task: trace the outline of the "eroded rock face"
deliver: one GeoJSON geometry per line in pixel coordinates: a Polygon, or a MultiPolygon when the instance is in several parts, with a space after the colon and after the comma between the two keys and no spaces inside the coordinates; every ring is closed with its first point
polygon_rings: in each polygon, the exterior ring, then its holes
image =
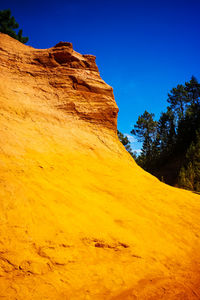
{"type": "Polygon", "coordinates": [[[103,82],[99,75],[93,56],[81,55],[72,50],[72,44],[63,42],[48,50],[36,50],[20,43],[5,35],[0,35],[0,299],[19,300],[68,300],[126,300],[130,299],[147,300],[200,300],[200,206],[199,195],[165,185],[137,166],[134,161],[119,141],[115,132],[117,108],[113,96],[112,89],[103,82]]]}
{"type": "MultiPolygon", "coordinates": [[[[113,89],[102,80],[99,74],[98,68],[95,61],[95,56],[91,55],[82,55],[74,51],[71,43],[67,42],[61,42],[49,49],[38,50],[18,43],[7,35],[0,34],[0,70],[1,74],[6,73],[6,77],[10,72],[10,77],[14,80],[16,85],[24,84],[29,85],[34,88],[33,83],[33,79],[35,82],[35,89],[42,89],[45,100],[49,100],[51,105],[77,117],[93,123],[99,124],[116,131],[118,108],[115,102],[113,94],[113,89]]],[[[33,96],[32,91],[29,96],[33,96]]]]}

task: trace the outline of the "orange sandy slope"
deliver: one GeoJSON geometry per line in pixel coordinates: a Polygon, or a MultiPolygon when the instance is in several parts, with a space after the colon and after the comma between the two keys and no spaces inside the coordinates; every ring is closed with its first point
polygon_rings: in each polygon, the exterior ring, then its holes
{"type": "MultiPolygon", "coordinates": [[[[31,98],[28,89],[23,80],[18,78],[17,70],[13,76],[0,74],[0,246],[0,299],[39,299],[156,299],[200,299],[200,197],[190,192],[170,187],[160,182],[154,177],[139,168],[120,143],[114,130],[100,125],[88,122],[44,102],[36,92],[31,98]]],[[[16,42],[17,48],[22,46],[16,42]]]]}

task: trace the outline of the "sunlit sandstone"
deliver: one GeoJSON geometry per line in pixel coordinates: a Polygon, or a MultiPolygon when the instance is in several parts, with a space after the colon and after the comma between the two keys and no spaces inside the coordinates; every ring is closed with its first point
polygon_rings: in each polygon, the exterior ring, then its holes
{"type": "Polygon", "coordinates": [[[167,300],[200,299],[200,197],[193,193],[167,186],[139,168],[117,139],[116,131],[118,109],[114,99],[112,89],[100,77],[94,56],[77,54],[73,49],[71,44],[62,42],[49,49],[39,50],[24,45],[6,35],[0,34],[0,270],[0,298],[13,300],[74,299],[132,299],[167,300]]]}

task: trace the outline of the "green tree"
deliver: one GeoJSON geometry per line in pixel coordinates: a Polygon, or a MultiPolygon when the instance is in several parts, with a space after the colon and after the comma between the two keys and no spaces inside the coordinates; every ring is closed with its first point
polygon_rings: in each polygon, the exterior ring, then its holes
{"type": "Polygon", "coordinates": [[[187,102],[189,101],[187,92],[185,86],[181,85],[177,85],[177,87],[172,89],[168,94],[168,98],[167,101],[170,105],[171,110],[175,112],[177,119],[177,123],[178,121],[178,120],[184,117],[185,110],[187,106],[187,102]]]}
{"type": "Polygon", "coordinates": [[[145,109],[145,112],[140,116],[139,116],[137,121],[135,125],[134,124],[134,128],[131,132],[131,134],[135,135],[137,138],[139,142],[143,142],[142,150],[142,154],[146,157],[150,158],[152,153],[152,146],[156,136],[157,123],[154,119],[154,114],[150,113],[148,113],[145,109]]]}
{"type": "Polygon", "coordinates": [[[167,100],[169,104],[166,111],[162,112],[158,122],[154,121],[154,115],[145,111],[143,115],[139,116],[138,120],[131,133],[137,136],[138,140],[143,143],[141,153],[136,160],[139,165],[151,173],[159,178],[163,178],[167,184],[177,184],[181,187],[200,192],[200,85],[195,77],[192,76],[191,80],[183,85],[180,84],[171,90],[167,100]]]}
{"type": "Polygon", "coordinates": [[[180,171],[179,175],[179,179],[178,183],[180,187],[182,187],[200,192],[200,132],[196,132],[196,140],[192,142],[187,151],[185,158],[185,162],[180,171]]]}
{"type": "Polygon", "coordinates": [[[188,102],[189,100],[192,104],[196,104],[199,105],[200,99],[200,84],[197,79],[193,76],[192,76],[190,81],[185,83],[185,89],[187,93],[187,94],[188,102]]]}
{"type": "Polygon", "coordinates": [[[117,129],[117,134],[120,141],[124,146],[126,150],[130,153],[133,158],[136,158],[136,154],[134,153],[133,152],[131,147],[130,142],[127,136],[126,136],[118,130],[117,129]]]}
{"type": "MultiPolygon", "coordinates": [[[[178,186],[186,189],[192,190],[193,188],[193,186],[189,178],[188,177],[188,171],[185,171],[187,170],[183,167],[181,167],[178,178],[178,186]]],[[[193,173],[193,169],[192,171],[190,168],[189,173],[193,173]]],[[[191,165],[190,166],[191,168],[191,165]]]]}
{"type": "Polygon", "coordinates": [[[17,34],[15,30],[19,28],[19,24],[16,22],[14,17],[12,15],[11,17],[11,12],[8,8],[7,10],[4,10],[0,11],[0,32],[6,34],[7,34],[12,37],[18,40],[23,43],[25,43],[28,41],[28,37],[23,37],[22,34],[22,30],[20,29],[17,34]]]}
{"type": "Polygon", "coordinates": [[[157,125],[157,145],[159,152],[163,153],[161,152],[169,153],[175,143],[176,139],[175,121],[175,117],[173,111],[168,106],[167,112],[165,112],[161,113],[161,115],[157,125]]]}

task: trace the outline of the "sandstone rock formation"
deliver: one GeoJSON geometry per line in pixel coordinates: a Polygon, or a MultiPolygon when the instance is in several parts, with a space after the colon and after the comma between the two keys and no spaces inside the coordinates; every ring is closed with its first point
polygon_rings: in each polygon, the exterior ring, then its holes
{"type": "Polygon", "coordinates": [[[7,79],[16,81],[12,88],[18,93],[26,86],[26,97],[38,99],[38,92],[44,103],[53,107],[74,115],[79,118],[87,120],[103,125],[109,128],[116,128],[117,120],[117,115],[118,109],[114,99],[112,88],[103,81],[100,76],[95,61],[95,56],[89,55],[82,55],[74,51],[71,43],[63,42],[58,43],[56,46],[46,50],[38,50],[31,47],[18,44],[12,39],[1,34],[0,46],[1,48],[1,55],[0,59],[2,75],[7,79]]]}
{"type": "Polygon", "coordinates": [[[0,223],[0,299],[39,299],[165,299],[200,299],[200,196],[192,193],[165,185],[138,167],[117,139],[116,126],[118,109],[114,100],[112,89],[101,79],[93,56],[79,54],[74,51],[71,44],[61,42],[51,49],[37,50],[20,43],[5,35],[0,34],[0,223]]]}

